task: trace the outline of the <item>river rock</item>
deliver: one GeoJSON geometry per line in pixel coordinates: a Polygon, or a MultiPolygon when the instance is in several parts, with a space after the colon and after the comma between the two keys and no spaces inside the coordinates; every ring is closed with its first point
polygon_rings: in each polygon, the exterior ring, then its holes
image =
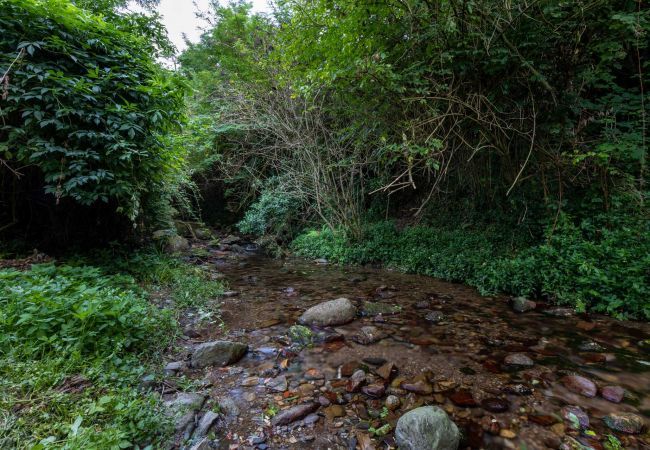
{"type": "Polygon", "coordinates": [[[544,314],[552,316],[561,317],[569,317],[574,315],[574,310],[570,308],[564,308],[560,307],[558,308],[553,308],[543,311],[544,314]]]}
{"type": "Polygon", "coordinates": [[[190,433],[193,427],[194,419],[196,412],[200,410],[206,399],[205,395],[194,393],[178,393],[174,399],[166,401],[165,404],[169,415],[174,418],[174,426],[177,431],[189,429],[190,433]]]}
{"type": "Polygon", "coordinates": [[[316,403],[307,403],[292,407],[286,410],[282,411],[274,417],[271,421],[273,426],[287,425],[308,415],[312,413],[318,409],[319,405],[316,403]]]}
{"type": "Polygon", "coordinates": [[[346,392],[352,393],[358,391],[361,386],[366,380],[366,373],[362,370],[356,370],[347,382],[346,387],[346,392]]]}
{"type": "Polygon", "coordinates": [[[431,449],[442,450],[456,450],[459,444],[460,434],[456,425],[441,408],[433,406],[426,406],[413,409],[402,416],[398,420],[395,432],[395,438],[400,450],[427,450],[431,449]]]}
{"type": "Polygon", "coordinates": [[[566,388],[574,392],[589,398],[595,397],[597,392],[597,388],[594,382],[584,377],[577,375],[570,375],[562,378],[562,382],[566,388]]]}
{"type": "Polygon", "coordinates": [[[208,433],[211,427],[215,424],[219,417],[219,415],[212,411],[207,411],[200,420],[198,425],[193,435],[196,438],[201,438],[205,437],[208,433]]]}
{"type": "Polygon", "coordinates": [[[640,434],[644,426],[644,419],[634,413],[618,412],[620,413],[611,413],[605,416],[603,420],[610,429],[623,433],[630,434],[640,434]]]}
{"type": "Polygon", "coordinates": [[[536,302],[529,300],[524,297],[517,297],[512,300],[512,307],[515,312],[522,313],[530,311],[536,309],[536,302]]]}
{"type": "Polygon", "coordinates": [[[382,383],[373,383],[362,388],[362,392],[370,397],[379,398],[383,396],[385,392],[385,385],[382,383]]]}
{"type": "Polygon", "coordinates": [[[324,302],[310,308],[303,313],[299,320],[299,322],[305,325],[326,326],[333,326],[345,324],[351,321],[355,318],[357,312],[355,307],[349,299],[345,298],[338,299],[324,302]]]}
{"type": "Polygon", "coordinates": [[[444,321],[445,317],[443,313],[439,311],[430,311],[425,315],[425,319],[429,322],[434,323],[436,324],[444,321]]]}
{"type": "Polygon", "coordinates": [[[352,337],[352,340],[360,344],[365,345],[369,345],[377,342],[384,338],[388,335],[378,328],[373,326],[363,326],[357,334],[352,337]]]}
{"type": "Polygon", "coordinates": [[[534,361],[524,353],[513,353],[508,355],[504,359],[504,364],[508,366],[515,367],[531,367],[534,365],[534,361]]]}
{"type": "Polygon", "coordinates": [[[625,394],[625,390],[619,386],[604,386],[601,391],[601,396],[605,399],[611,402],[616,403],[620,403],[623,399],[625,394]]]}
{"type": "Polygon", "coordinates": [[[191,357],[191,363],[192,367],[199,368],[210,366],[226,366],[234,363],[240,360],[248,350],[248,345],[236,342],[228,341],[214,341],[201,344],[195,349],[191,357]]]}
{"type": "Polygon", "coordinates": [[[588,428],[590,423],[589,418],[586,412],[577,406],[568,405],[562,408],[561,414],[564,419],[570,423],[572,428],[588,428]]]}
{"type": "Polygon", "coordinates": [[[401,402],[400,398],[394,395],[389,395],[386,399],[385,401],[385,405],[388,410],[393,411],[399,408],[401,404],[401,402]]]}
{"type": "Polygon", "coordinates": [[[270,380],[267,385],[268,388],[273,391],[278,392],[283,392],[287,390],[288,388],[288,384],[287,377],[283,375],[282,375],[270,380]]]}
{"type": "Polygon", "coordinates": [[[374,317],[380,315],[393,315],[398,313],[401,311],[401,307],[397,305],[390,304],[378,302],[364,301],[362,308],[362,315],[374,317]]]}
{"type": "Polygon", "coordinates": [[[391,378],[397,371],[397,369],[394,363],[390,362],[388,362],[383,365],[375,370],[375,373],[385,380],[389,382],[391,378]]]}
{"type": "Polygon", "coordinates": [[[479,405],[474,398],[473,394],[469,391],[465,390],[458,390],[450,395],[449,398],[455,405],[462,407],[475,407],[479,405]]]}
{"type": "Polygon", "coordinates": [[[487,398],[481,401],[481,407],[487,411],[494,413],[502,413],[508,411],[510,405],[509,401],[505,399],[495,398],[487,398]]]}

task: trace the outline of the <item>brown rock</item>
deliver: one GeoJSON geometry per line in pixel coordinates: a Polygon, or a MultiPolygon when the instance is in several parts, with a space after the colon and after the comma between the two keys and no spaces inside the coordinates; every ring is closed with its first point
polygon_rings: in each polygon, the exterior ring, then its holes
{"type": "Polygon", "coordinates": [[[332,421],[336,418],[342,417],[346,415],[345,410],[342,406],[338,405],[331,405],[323,410],[324,413],[328,420],[332,421]]]}
{"type": "Polygon", "coordinates": [[[378,375],[382,378],[387,381],[389,381],[392,376],[396,373],[397,370],[395,364],[391,363],[392,362],[387,362],[387,363],[378,368],[375,372],[378,375]]]}
{"type": "Polygon", "coordinates": [[[474,398],[471,392],[464,390],[460,390],[450,394],[449,398],[455,405],[463,407],[475,407],[479,405],[474,398]]]}

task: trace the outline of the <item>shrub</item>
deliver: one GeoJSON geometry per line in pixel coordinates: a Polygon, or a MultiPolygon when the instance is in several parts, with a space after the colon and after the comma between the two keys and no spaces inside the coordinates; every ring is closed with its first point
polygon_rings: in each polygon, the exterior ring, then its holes
{"type": "Polygon", "coordinates": [[[125,351],[136,351],[144,349],[158,338],[165,323],[170,324],[170,319],[150,306],[141,293],[119,287],[133,280],[116,277],[106,277],[98,268],[61,266],[47,265],[35,265],[29,273],[10,270],[0,271],[0,354],[17,349],[33,355],[54,351],[58,353],[103,354],[120,354],[125,351]]]}
{"type": "Polygon", "coordinates": [[[292,244],[294,250],[300,255],[308,257],[325,257],[335,262],[353,264],[379,263],[406,272],[423,274],[451,281],[467,283],[478,288],[482,294],[503,293],[545,298],[558,303],[569,305],[581,311],[586,310],[610,314],[622,318],[650,318],[650,235],[647,223],[625,223],[613,229],[599,227],[596,232],[582,229],[574,224],[569,217],[561,216],[558,226],[544,242],[536,244],[506,231],[488,227],[481,230],[473,228],[414,227],[399,231],[390,223],[380,223],[366,226],[363,241],[349,241],[344,235],[327,229],[303,232],[292,244]]]}
{"type": "Polygon", "coordinates": [[[160,354],[171,341],[173,327],[170,315],[148,303],[143,290],[138,287],[132,277],[124,275],[108,275],[97,267],[44,264],[33,266],[30,271],[0,270],[0,412],[0,439],[0,448],[64,448],[68,449],[99,448],[103,449],[136,448],[162,443],[171,431],[169,420],[163,413],[158,396],[140,390],[142,378],[151,362],[160,364],[160,354]]]}

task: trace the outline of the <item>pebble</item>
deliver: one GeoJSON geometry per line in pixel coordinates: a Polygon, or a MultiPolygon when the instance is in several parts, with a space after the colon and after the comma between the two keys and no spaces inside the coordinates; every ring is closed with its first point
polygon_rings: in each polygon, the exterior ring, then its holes
{"type": "Polygon", "coordinates": [[[513,431],[509,429],[501,429],[499,433],[499,436],[509,439],[513,439],[517,437],[517,434],[513,431]]]}
{"type": "Polygon", "coordinates": [[[505,412],[509,410],[510,404],[507,400],[498,398],[485,398],[481,403],[481,407],[486,410],[490,412],[496,413],[500,413],[505,412]]]}
{"type": "Polygon", "coordinates": [[[287,425],[306,416],[311,413],[318,409],[319,405],[316,403],[307,403],[290,408],[282,411],[272,418],[271,422],[273,426],[287,425]]]}
{"type": "Polygon", "coordinates": [[[464,390],[460,390],[450,394],[449,398],[455,405],[463,407],[475,407],[479,405],[474,398],[471,392],[464,390]]]}
{"type": "Polygon", "coordinates": [[[375,383],[367,386],[362,387],[362,392],[368,396],[378,398],[383,396],[385,392],[385,385],[382,383],[375,383]]]}
{"type": "Polygon", "coordinates": [[[427,381],[420,380],[410,383],[402,383],[401,386],[404,390],[418,394],[423,395],[428,395],[433,392],[433,388],[427,381]]]}
{"type": "Polygon", "coordinates": [[[385,405],[388,410],[393,411],[399,408],[401,403],[401,401],[398,396],[393,395],[389,395],[386,399],[385,401],[385,405]]]}

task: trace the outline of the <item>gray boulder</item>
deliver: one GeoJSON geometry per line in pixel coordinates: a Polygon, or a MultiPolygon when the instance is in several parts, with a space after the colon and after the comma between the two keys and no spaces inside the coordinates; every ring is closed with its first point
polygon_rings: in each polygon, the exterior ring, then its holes
{"type": "Polygon", "coordinates": [[[168,413],[174,420],[175,429],[178,431],[184,430],[188,433],[193,428],[195,415],[201,408],[205,402],[206,396],[201,394],[193,393],[178,393],[175,398],[165,402],[168,413]]]}
{"type": "Polygon", "coordinates": [[[190,248],[188,240],[181,236],[175,235],[167,237],[164,245],[164,249],[166,253],[171,254],[182,252],[187,250],[190,248]]]}
{"type": "Polygon", "coordinates": [[[226,366],[234,363],[240,360],[248,350],[248,345],[236,342],[228,341],[214,341],[201,344],[197,346],[191,357],[191,366],[197,368],[201,368],[211,366],[226,366]]]}
{"type": "Polygon", "coordinates": [[[413,409],[400,417],[397,423],[395,434],[396,441],[400,450],[456,450],[459,444],[460,434],[456,425],[441,408],[434,406],[427,406],[413,409]]]}
{"type": "Polygon", "coordinates": [[[352,321],[357,314],[357,310],[350,300],[346,298],[341,298],[329,301],[322,303],[310,308],[301,315],[299,322],[306,325],[325,326],[333,326],[345,324],[352,321]]]}

